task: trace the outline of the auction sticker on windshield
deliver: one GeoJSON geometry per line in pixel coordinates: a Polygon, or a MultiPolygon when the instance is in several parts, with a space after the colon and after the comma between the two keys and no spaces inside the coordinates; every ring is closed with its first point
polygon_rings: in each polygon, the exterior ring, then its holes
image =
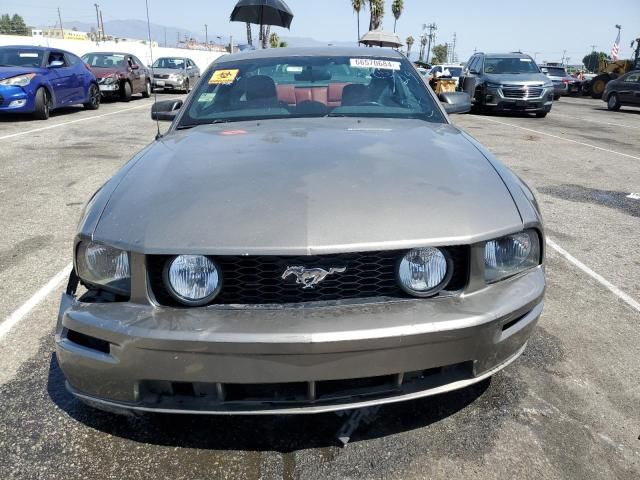
{"type": "Polygon", "coordinates": [[[401,63],[399,62],[376,59],[351,58],[350,63],[351,67],[356,68],[365,68],[367,69],[372,68],[376,69],[397,70],[401,70],[401,63]]]}
{"type": "Polygon", "coordinates": [[[239,73],[239,69],[229,69],[227,70],[218,70],[214,72],[208,82],[210,84],[229,84],[233,83],[239,73]]]}

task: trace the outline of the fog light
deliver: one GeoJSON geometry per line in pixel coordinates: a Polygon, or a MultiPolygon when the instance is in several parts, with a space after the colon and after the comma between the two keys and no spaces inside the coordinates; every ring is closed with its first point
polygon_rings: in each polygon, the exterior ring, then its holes
{"type": "Polygon", "coordinates": [[[11,102],[10,101],[9,108],[15,108],[24,106],[26,103],[26,99],[23,99],[19,100],[15,100],[11,102]]]}

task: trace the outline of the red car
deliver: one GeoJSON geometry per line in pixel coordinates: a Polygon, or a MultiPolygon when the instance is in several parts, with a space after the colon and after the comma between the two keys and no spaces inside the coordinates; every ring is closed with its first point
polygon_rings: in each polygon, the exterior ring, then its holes
{"type": "Polygon", "coordinates": [[[84,55],[82,59],[91,69],[97,80],[102,96],[107,97],[119,96],[122,101],[129,101],[133,94],[141,93],[144,98],[149,98],[152,90],[150,72],[136,56],[126,53],[100,52],[92,52],[84,55]]]}

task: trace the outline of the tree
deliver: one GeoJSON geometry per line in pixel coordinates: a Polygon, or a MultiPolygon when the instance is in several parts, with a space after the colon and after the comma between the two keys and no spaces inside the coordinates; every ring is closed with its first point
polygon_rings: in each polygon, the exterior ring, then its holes
{"type": "Polygon", "coordinates": [[[369,30],[375,30],[381,27],[384,14],[384,0],[369,0],[370,14],[370,23],[369,30]]]}
{"type": "Polygon", "coordinates": [[[394,0],[392,4],[392,11],[394,18],[394,34],[396,31],[396,25],[398,20],[402,14],[402,13],[404,9],[404,1],[402,0],[394,0]]]}
{"type": "Polygon", "coordinates": [[[411,50],[413,45],[415,42],[415,40],[413,36],[409,36],[406,40],[407,50],[407,58],[411,59],[410,58],[411,50]]]}
{"type": "Polygon", "coordinates": [[[582,62],[587,70],[594,72],[599,69],[599,65],[601,61],[610,61],[611,57],[604,52],[597,52],[593,51],[582,59],[582,62]]]}
{"type": "Polygon", "coordinates": [[[29,30],[26,25],[23,18],[19,15],[15,14],[11,17],[7,14],[3,14],[0,18],[0,34],[14,35],[18,35],[25,36],[29,35],[29,30]]]}
{"type": "Polygon", "coordinates": [[[420,39],[420,43],[421,47],[420,49],[419,60],[420,62],[424,61],[424,54],[428,39],[427,35],[423,34],[420,39]]]}
{"type": "Polygon", "coordinates": [[[447,59],[448,49],[446,44],[440,44],[434,46],[432,50],[433,54],[432,59],[432,64],[437,64],[446,63],[447,59]]]}
{"type": "Polygon", "coordinates": [[[247,42],[249,46],[253,46],[252,35],[251,25],[248,21],[246,24],[247,34],[247,42]]]}
{"type": "Polygon", "coordinates": [[[351,0],[352,7],[355,12],[356,12],[357,16],[357,27],[358,39],[358,43],[359,45],[360,37],[360,12],[365,9],[365,0],[351,0]]]}
{"type": "Polygon", "coordinates": [[[279,46],[279,48],[287,48],[288,46],[288,42],[286,41],[280,41],[279,46]]]}

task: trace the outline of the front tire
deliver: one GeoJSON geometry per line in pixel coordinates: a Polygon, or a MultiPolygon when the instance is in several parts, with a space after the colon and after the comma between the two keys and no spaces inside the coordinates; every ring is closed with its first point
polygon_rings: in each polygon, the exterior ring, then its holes
{"type": "Polygon", "coordinates": [[[39,120],[47,120],[50,115],[50,100],[49,95],[47,91],[44,87],[40,87],[36,92],[35,101],[35,109],[32,115],[33,118],[39,120]]]}
{"type": "Polygon", "coordinates": [[[189,79],[187,79],[186,78],[184,87],[184,91],[186,94],[190,93],[191,89],[190,83],[189,79]]]}
{"type": "Polygon", "coordinates": [[[605,89],[606,85],[610,79],[610,77],[607,73],[596,77],[592,80],[591,85],[591,97],[595,99],[601,99],[605,89]]]}
{"type": "Polygon", "coordinates": [[[608,110],[613,111],[617,111],[620,109],[621,105],[619,101],[618,97],[616,93],[611,93],[607,101],[607,106],[608,110]]]}
{"type": "Polygon", "coordinates": [[[91,84],[89,91],[89,101],[83,104],[84,108],[88,110],[98,110],[100,105],[101,93],[97,85],[91,84]]]}
{"type": "Polygon", "coordinates": [[[128,81],[124,81],[122,85],[121,86],[121,100],[125,102],[129,102],[131,100],[132,92],[132,87],[131,85],[128,81]]]}
{"type": "Polygon", "coordinates": [[[146,82],[145,89],[142,93],[143,98],[150,98],[152,91],[151,82],[147,80],[146,82]]]}

